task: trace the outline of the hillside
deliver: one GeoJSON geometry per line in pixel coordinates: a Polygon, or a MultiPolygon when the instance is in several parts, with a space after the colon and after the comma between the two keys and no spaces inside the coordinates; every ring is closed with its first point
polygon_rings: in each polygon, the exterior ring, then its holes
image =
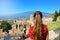
{"type": "MultiPolygon", "coordinates": [[[[27,12],[19,13],[8,15],[4,16],[0,16],[0,20],[1,20],[8,19],[6,20],[11,19],[16,19],[27,18],[28,19],[32,13],[32,15],[33,15],[35,11],[29,11],[27,12]]],[[[48,17],[48,16],[51,17],[52,15],[52,14],[44,12],[42,12],[42,13],[44,17],[48,17]],[[49,15],[50,15],[51,16],[49,16],[49,15]]]]}

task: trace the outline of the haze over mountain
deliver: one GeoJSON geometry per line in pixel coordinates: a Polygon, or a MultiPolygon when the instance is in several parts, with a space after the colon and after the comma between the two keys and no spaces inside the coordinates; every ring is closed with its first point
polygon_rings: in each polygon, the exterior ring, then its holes
{"type": "MultiPolygon", "coordinates": [[[[18,19],[25,18],[29,18],[31,14],[32,15],[33,15],[35,11],[27,11],[29,12],[18,13],[5,16],[0,16],[0,20],[1,20],[8,19],[6,20],[11,19],[18,19]]],[[[42,12],[44,17],[45,16],[52,15],[50,13],[42,12]]]]}

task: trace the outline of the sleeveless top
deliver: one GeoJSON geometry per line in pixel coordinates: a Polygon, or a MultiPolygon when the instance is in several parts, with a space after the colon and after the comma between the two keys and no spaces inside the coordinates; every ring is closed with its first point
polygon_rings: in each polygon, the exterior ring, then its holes
{"type": "MultiPolygon", "coordinates": [[[[28,33],[28,37],[32,39],[30,40],[34,40],[33,33],[34,26],[31,26],[28,33]]],[[[44,39],[42,40],[46,40],[46,36],[48,35],[48,30],[47,25],[43,24],[44,32],[43,31],[44,35],[44,39]]]]}

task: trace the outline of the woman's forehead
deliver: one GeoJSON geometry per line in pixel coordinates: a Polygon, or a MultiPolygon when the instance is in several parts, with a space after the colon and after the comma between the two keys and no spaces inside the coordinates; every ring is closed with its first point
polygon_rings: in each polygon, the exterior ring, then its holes
{"type": "Polygon", "coordinates": [[[39,12],[37,12],[36,15],[39,15],[39,12]]]}

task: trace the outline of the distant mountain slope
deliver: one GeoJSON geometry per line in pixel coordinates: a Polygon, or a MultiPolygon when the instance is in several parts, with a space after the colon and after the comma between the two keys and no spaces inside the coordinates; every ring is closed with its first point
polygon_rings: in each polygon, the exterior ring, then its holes
{"type": "MultiPolygon", "coordinates": [[[[33,15],[35,11],[27,11],[29,12],[18,13],[10,15],[4,16],[0,16],[0,20],[3,19],[1,20],[6,19],[16,19],[25,18],[29,18],[31,14],[33,15]]],[[[52,14],[43,12],[41,12],[43,13],[43,16],[47,16],[52,14]]]]}

